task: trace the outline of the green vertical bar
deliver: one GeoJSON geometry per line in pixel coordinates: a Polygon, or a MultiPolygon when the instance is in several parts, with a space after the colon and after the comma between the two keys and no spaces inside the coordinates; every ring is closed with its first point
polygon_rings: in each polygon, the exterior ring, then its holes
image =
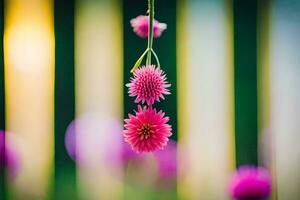
{"type": "Polygon", "coordinates": [[[54,199],[72,199],[76,198],[76,167],[74,161],[71,160],[66,151],[64,143],[65,132],[70,122],[74,119],[75,113],[74,65],[74,8],[75,4],[74,0],[55,0],[55,12],[55,86],[55,176],[54,199]]]}
{"type": "Polygon", "coordinates": [[[257,2],[252,0],[236,0],[233,2],[234,10],[234,60],[235,106],[235,130],[236,152],[236,160],[237,166],[245,164],[257,164],[257,96],[257,20],[256,22],[257,14],[257,2]]]}
{"type": "MultiPolygon", "coordinates": [[[[5,130],[5,94],[4,75],[4,59],[3,42],[4,22],[4,0],[0,0],[0,32],[1,36],[0,41],[0,130],[5,130]]],[[[0,199],[6,199],[5,190],[5,172],[4,167],[2,164],[0,167],[0,199]]],[[[2,143],[3,147],[5,144],[3,145],[2,143]]],[[[6,149],[1,149],[4,150],[6,149]]]]}

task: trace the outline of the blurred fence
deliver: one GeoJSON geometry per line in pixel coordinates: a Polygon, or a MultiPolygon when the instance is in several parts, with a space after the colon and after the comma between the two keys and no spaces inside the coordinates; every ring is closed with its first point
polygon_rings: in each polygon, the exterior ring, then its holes
{"type": "Polygon", "coordinates": [[[146,47],[146,40],[137,37],[132,30],[129,20],[139,15],[146,15],[148,1],[134,0],[67,0],[3,0],[0,5],[0,29],[2,36],[0,40],[0,125],[5,162],[1,166],[0,199],[228,199],[228,179],[237,167],[247,164],[264,166],[272,172],[273,186],[272,199],[300,199],[300,149],[298,142],[300,135],[300,59],[298,55],[300,48],[300,2],[296,0],[233,1],[227,0],[200,0],[156,1],[155,18],[167,24],[167,29],[160,38],[154,40],[154,47],[160,59],[162,69],[166,72],[172,93],[156,107],[164,110],[169,117],[173,130],[172,141],[164,153],[137,155],[123,145],[122,134],[123,119],[136,108],[128,94],[125,85],[130,79],[130,69],[140,54],[146,47]]]}

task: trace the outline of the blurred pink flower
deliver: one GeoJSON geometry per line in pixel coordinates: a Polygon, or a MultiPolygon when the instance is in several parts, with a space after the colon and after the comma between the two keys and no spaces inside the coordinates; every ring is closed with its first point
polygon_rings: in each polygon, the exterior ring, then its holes
{"type": "Polygon", "coordinates": [[[146,101],[148,105],[152,105],[155,101],[160,101],[160,98],[164,100],[164,95],[170,94],[169,90],[167,88],[171,86],[171,84],[168,84],[166,80],[166,76],[163,71],[155,67],[155,65],[146,65],[148,66],[143,66],[134,71],[134,73],[130,83],[126,84],[127,87],[129,87],[129,96],[133,97],[136,96],[135,103],[139,103],[141,100],[143,104],[146,101]]]}
{"type": "Polygon", "coordinates": [[[258,200],[267,199],[269,196],[271,192],[271,177],[268,171],[265,169],[261,167],[249,166],[241,166],[235,173],[232,177],[230,181],[230,193],[231,197],[238,200],[253,199],[258,200]]]}
{"type": "MultiPolygon", "coordinates": [[[[146,38],[148,37],[149,21],[149,16],[145,16],[141,15],[135,18],[131,19],[131,21],[130,22],[134,32],[140,37],[142,38],[146,38]]],[[[162,33],[167,27],[168,26],[164,23],[161,23],[156,20],[154,20],[153,23],[153,37],[155,38],[160,37],[162,33]]]]}
{"type": "Polygon", "coordinates": [[[0,166],[6,168],[10,177],[14,178],[16,177],[19,170],[20,170],[21,164],[21,159],[19,153],[16,148],[12,141],[6,141],[5,137],[6,133],[5,131],[0,130],[0,166]]]}
{"type": "Polygon", "coordinates": [[[158,167],[158,178],[157,183],[156,185],[161,189],[171,188],[176,187],[177,173],[177,143],[170,139],[167,145],[164,150],[158,150],[154,152],[154,155],[156,159],[158,167]]]}
{"type": "Polygon", "coordinates": [[[68,126],[65,135],[65,147],[68,154],[73,161],[76,161],[76,122],[74,119],[68,126]]]}
{"type": "Polygon", "coordinates": [[[157,112],[156,109],[148,108],[146,107],[142,108],[139,104],[138,111],[135,112],[135,116],[130,114],[129,115],[129,119],[125,119],[125,126],[124,124],[125,129],[123,133],[126,142],[131,145],[132,149],[138,152],[152,152],[159,149],[163,149],[167,144],[168,138],[171,134],[172,128],[167,122],[169,121],[169,117],[164,117],[165,113],[161,111],[157,112]]]}
{"type": "Polygon", "coordinates": [[[164,179],[176,179],[177,173],[177,144],[175,141],[171,140],[168,143],[168,144],[164,150],[158,150],[154,152],[154,154],[157,160],[158,164],[158,168],[160,177],[164,179]]]}
{"type": "Polygon", "coordinates": [[[122,145],[120,153],[120,159],[123,167],[127,165],[129,161],[134,160],[141,160],[143,159],[142,154],[139,154],[134,151],[124,142],[123,144],[122,142],[122,145]]]}
{"type": "Polygon", "coordinates": [[[143,154],[140,154],[132,150],[128,144],[123,141],[122,140],[121,146],[116,148],[115,145],[111,145],[109,149],[107,149],[106,155],[106,159],[109,164],[113,167],[118,167],[125,168],[129,162],[133,160],[136,161],[142,161],[143,159],[143,154]]]}
{"type": "Polygon", "coordinates": [[[71,159],[80,164],[84,163],[91,155],[98,159],[102,159],[103,155],[101,154],[106,154],[107,149],[117,149],[121,148],[121,142],[124,143],[122,139],[122,125],[119,120],[114,118],[107,115],[100,115],[93,113],[84,113],[72,121],[68,126],[65,135],[65,147],[67,152],[71,159]],[[111,148],[111,145],[107,144],[106,140],[110,141],[114,143],[113,148],[111,148]],[[105,137],[105,142],[104,140],[102,137],[105,137]]]}

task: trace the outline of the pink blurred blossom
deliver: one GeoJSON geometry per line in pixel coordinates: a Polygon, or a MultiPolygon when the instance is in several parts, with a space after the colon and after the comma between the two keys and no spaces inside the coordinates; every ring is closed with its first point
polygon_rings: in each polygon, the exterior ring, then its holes
{"type": "Polygon", "coordinates": [[[158,178],[157,185],[161,188],[166,189],[164,188],[169,188],[176,187],[177,173],[177,144],[174,140],[169,140],[168,144],[165,148],[164,150],[158,150],[154,152],[154,155],[156,159],[158,167],[158,178]]]}
{"type": "Polygon", "coordinates": [[[176,179],[177,173],[177,145],[175,141],[171,140],[169,140],[168,144],[164,150],[158,150],[154,152],[154,154],[157,160],[158,164],[158,168],[160,177],[164,179],[176,179]]]}
{"type": "MultiPolygon", "coordinates": [[[[149,16],[140,15],[135,18],[131,19],[131,21],[130,22],[134,32],[140,37],[142,38],[146,38],[148,37],[149,21],[149,16]]],[[[153,37],[155,38],[160,37],[163,31],[166,30],[167,26],[165,23],[161,23],[156,20],[154,20],[153,23],[153,37]]]]}
{"type": "Polygon", "coordinates": [[[267,199],[269,196],[271,192],[271,176],[267,170],[261,167],[249,166],[241,166],[235,173],[231,178],[229,187],[231,197],[238,200],[242,200],[251,199],[260,200],[267,199]]]}
{"type": "Polygon", "coordinates": [[[20,169],[21,165],[21,159],[19,154],[17,150],[15,145],[14,145],[13,141],[6,139],[6,136],[7,132],[3,131],[0,130],[0,163],[1,167],[5,167],[7,169],[8,173],[12,178],[16,177],[17,174],[20,169]]]}

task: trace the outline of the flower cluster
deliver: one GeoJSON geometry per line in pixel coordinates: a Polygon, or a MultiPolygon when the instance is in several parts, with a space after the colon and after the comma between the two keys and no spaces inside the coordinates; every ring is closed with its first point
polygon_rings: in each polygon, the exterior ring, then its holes
{"type": "Polygon", "coordinates": [[[167,145],[168,139],[171,135],[172,127],[167,123],[170,119],[164,115],[166,114],[162,111],[158,111],[152,106],[155,101],[160,101],[160,99],[164,99],[164,95],[170,94],[168,89],[171,85],[167,83],[166,76],[162,70],[157,68],[153,65],[146,65],[148,66],[143,66],[134,71],[133,76],[130,82],[125,86],[129,87],[129,95],[136,98],[134,103],[147,103],[144,106],[138,105],[138,109],[134,115],[130,114],[128,119],[125,119],[125,129],[123,132],[124,137],[126,142],[131,145],[132,149],[138,152],[152,152],[159,149],[163,149],[167,145]]]}
{"type": "Polygon", "coordinates": [[[163,111],[157,111],[153,106],[154,102],[164,99],[164,95],[170,94],[168,87],[172,86],[167,82],[165,73],[160,68],[160,63],[158,57],[152,47],[153,39],[159,37],[166,28],[167,24],[160,23],[154,19],[154,0],[148,0],[148,16],[143,16],[141,15],[130,21],[133,31],[142,38],[148,38],[147,48],[144,52],[138,59],[131,70],[133,76],[128,84],[126,85],[129,89],[129,96],[135,97],[135,103],[147,104],[145,105],[138,105],[138,108],[133,115],[129,113],[129,118],[125,119],[125,123],[123,133],[125,140],[131,147],[135,151],[139,153],[142,152],[152,152],[165,147],[172,133],[172,129],[170,125],[166,123],[170,120],[168,119],[163,111]],[[151,65],[151,57],[152,53],[158,66],[151,65]],[[145,56],[147,57],[145,66],[140,66],[145,56]]]}

